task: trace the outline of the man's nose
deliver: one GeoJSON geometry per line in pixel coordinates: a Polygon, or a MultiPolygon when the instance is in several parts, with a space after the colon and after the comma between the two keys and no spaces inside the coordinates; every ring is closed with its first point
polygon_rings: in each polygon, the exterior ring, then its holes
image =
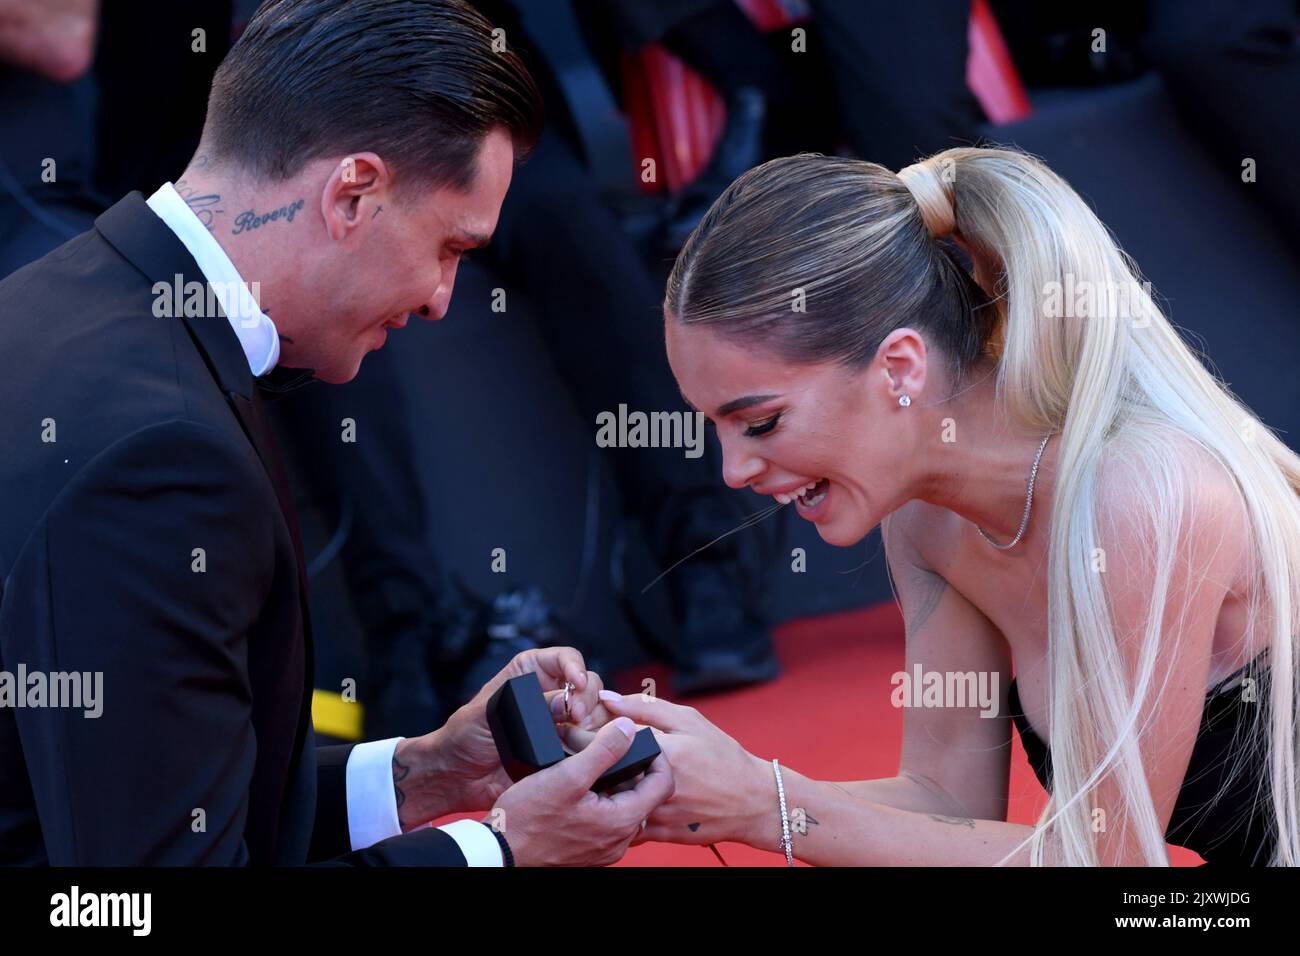
{"type": "Polygon", "coordinates": [[[425,304],[419,309],[418,314],[423,318],[433,321],[442,320],[448,311],[452,289],[452,282],[444,282],[429,298],[425,304]]]}

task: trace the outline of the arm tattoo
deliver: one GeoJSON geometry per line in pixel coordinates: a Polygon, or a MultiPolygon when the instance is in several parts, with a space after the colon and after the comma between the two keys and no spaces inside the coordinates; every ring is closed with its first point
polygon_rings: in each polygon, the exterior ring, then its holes
{"type": "Polygon", "coordinates": [[[910,633],[917,633],[939,605],[942,597],[947,588],[947,581],[940,575],[928,572],[918,573],[916,580],[920,591],[915,612],[915,620],[909,623],[908,629],[910,633]]]}
{"type": "Polygon", "coordinates": [[[396,802],[400,818],[400,810],[405,801],[406,796],[402,788],[401,784],[410,773],[410,767],[402,764],[395,753],[392,760],[392,769],[396,802]]]}
{"type": "Polygon", "coordinates": [[[929,818],[938,822],[964,826],[974,829],[975,825],[974,820],[968,817],[958,817],[934,814],[928,814],[929,818]]]}
{"type": "Polygon", "coordinates": [[[218,206],[223,198],[218,193],[198,194],[197,189],[184,180],[180,180],[175,185],[175,189],[208,230],[212,232],[215,215],[224,212],[218,206]]]}

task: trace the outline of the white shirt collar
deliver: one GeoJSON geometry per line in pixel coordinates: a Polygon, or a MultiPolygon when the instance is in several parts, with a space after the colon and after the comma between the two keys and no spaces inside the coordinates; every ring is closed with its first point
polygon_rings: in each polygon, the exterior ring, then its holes
{"type": "Polygon", "coordinates": [[[169,181],[148,198],[147,204],[177,236],[191,254],[219,302],[245,353],[254,376],[264,375],[276,366],[279,360],[280,346],[277,330],[271,319],[262,312],[256,299],[221,246],[169,181]]]}

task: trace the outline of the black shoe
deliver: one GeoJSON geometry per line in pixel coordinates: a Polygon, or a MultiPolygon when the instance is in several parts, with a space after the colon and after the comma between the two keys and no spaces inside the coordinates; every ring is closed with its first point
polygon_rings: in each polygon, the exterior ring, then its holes
{"type": "Polygon", "coordinates": [[[672,689],[675,696],[686,698],[724,690],[764,683],[778,677],[781,669],[770,644],[770,635],[765,632],[761,637],[767,639],[766,647],[760,647],[748,657],[744,652],[723,650],[702,652],[685,667],[674,670],[672,677],[672,689]]]}
{"type": "Polygon", "coordinates": [[[440,727],[460,703],[459,677],[488,651],[490,606],[471,592],[457,576],[444,582],[437,595],[436,605],[402,603],[400,594],[389,596],[385,620],[390,633],[375,636],[369,643],[370,701],[365,713],[365,734],[371,739],[420,735],[440,727]]]}
{"type": "Polygon", "coordinates": [[[462,669],[485,652],[489,639],[488,631],[491,608],[489,604],[472,592],[454,571],[440,593],[435,626],[436,632],[430,647],[430,660],[435,672],[462,669]]]}
{"type": "MultiPolygon", "coordinates": [[[[566,634],[566,627],[540,587],[530,585],[505,590],[493,600],[485,619],[486,639],[478,656],[452,676],[453,694],[457,707],[472,698],[518,654],[531,649],[577,643],[566,634]]],[[[586,660],[588,669],[594,669],[592,660],[586,660]]]]}
{"type": "Polygon", "coordinates": [[[764,557],[770,548],[771,528],[752,527],[721,537],[744,522],[747,516],[735,505],[735,499],[710,489],[681,495],[667,503],[667,546],[660,554],[676,554],[672,561],[705,547],[666,576],[680,630],[673,652],[674,674],[672,684],[675,695],[686,696],[764,682],[775,678],[780,670],[764,612],[763,569],[771,563],[764,557]]]}

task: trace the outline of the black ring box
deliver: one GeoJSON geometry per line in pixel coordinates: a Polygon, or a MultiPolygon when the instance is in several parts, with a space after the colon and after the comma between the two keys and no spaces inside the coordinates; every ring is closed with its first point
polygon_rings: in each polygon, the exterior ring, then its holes
{"type": "MultiPolygon", "coordinates": [[[[564,751],[558,731],[536,674],[531,672],[509,680],[492,695],[486,706],[487,720],[503,766],[510,778],[515,781],[558,763],[569,755],[564,751]]],[[[627,753],[590,787],[593,792],[604,792],[644,772],[660,752],[652,730],[644,727],[636,734],[627,753]]]]}

